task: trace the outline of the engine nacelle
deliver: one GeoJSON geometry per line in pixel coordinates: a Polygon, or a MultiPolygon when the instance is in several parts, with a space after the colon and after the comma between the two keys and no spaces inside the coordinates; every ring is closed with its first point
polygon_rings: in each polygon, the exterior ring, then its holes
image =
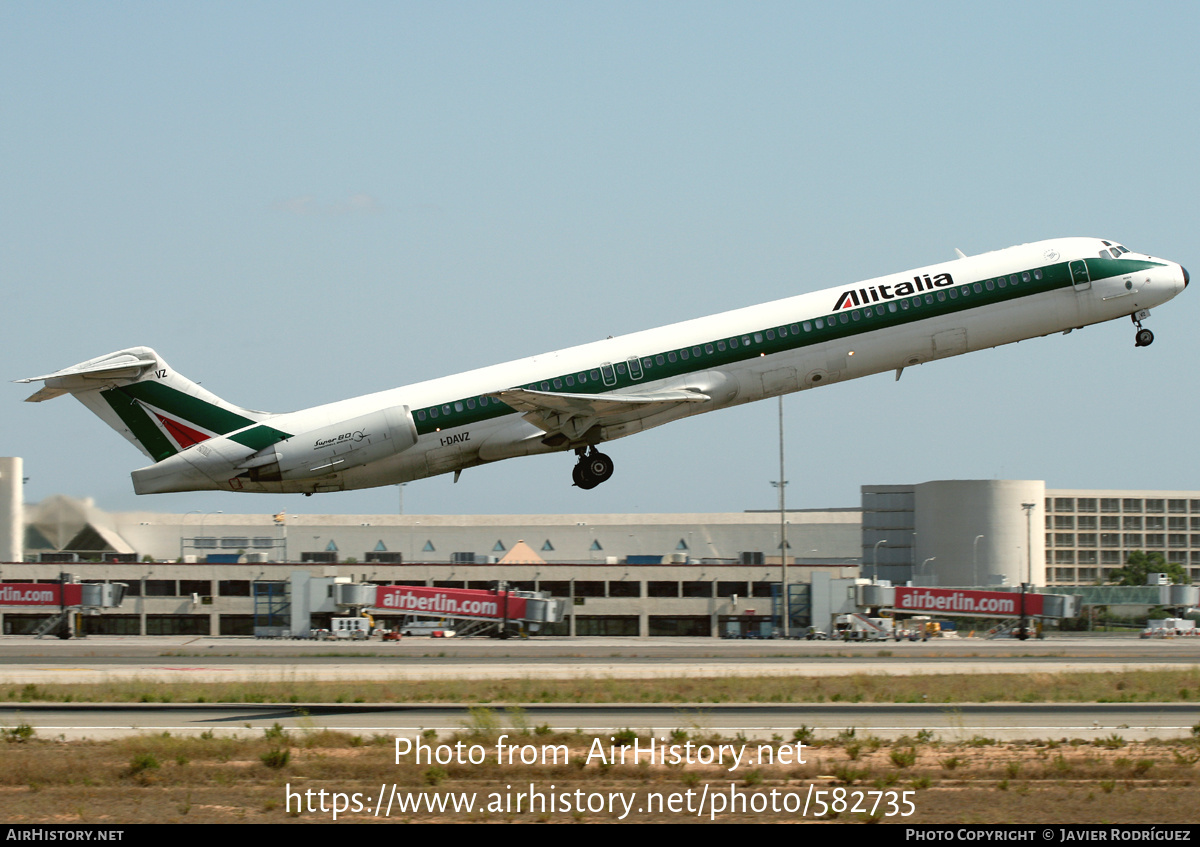
{"type": "Polygon", "coordinates": [[[408,406],[397,406],[388,408],[305,432],[261,450],[239,464],[240,469],[248,470],[253,481],[267,482],[312,478],[353,468],[385,458],[415,446],[417,439],[417,431],[408,406]]]}

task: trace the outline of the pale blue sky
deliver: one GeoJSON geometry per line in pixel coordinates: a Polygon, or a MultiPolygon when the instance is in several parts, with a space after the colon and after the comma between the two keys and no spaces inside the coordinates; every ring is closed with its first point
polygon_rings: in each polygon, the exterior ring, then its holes
{"type": "MultiPolygon", "coordinates": [[[[39,374],[130,345],[151,345],[180,371],[234,403],[279,412],[951,258],[1042,238],[1093,234],[1200,269],[1196,220],[1199,9],[1192,4],[710,3],[62,3],[0,2],[0,267],[6,304],[0,356],[6,380],[39,374]]],[[[1157,343],[1137,351],[1126,320],[911,369],[786,398],[790,504],[856,506],[859,485],[947,478],[1037,478],[1054,487],[1198,489],[1195,296],[1190,290],[1149,319],[1157,343]]],[[[616,475],[591,493],[570,487],[570,454],[513,461],[407,485],[406,512],[716,512],[775,506],[776,402],[770,401],[685,421],[609,445],[616,475]]],[[[30,502],[54,493],[93,497],[107,510],[394,512],[395,488],[314,497],[205,494],[134,496],[128,476],[145,458],[72,399],[24,405],[30,386],[8,386],[0,419],[0,455],[24,456],[30,502]]]]}

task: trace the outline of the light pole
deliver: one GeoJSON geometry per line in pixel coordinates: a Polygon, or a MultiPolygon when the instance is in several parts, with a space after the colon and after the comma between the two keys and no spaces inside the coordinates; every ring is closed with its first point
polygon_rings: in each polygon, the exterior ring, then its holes
{"type": "Polygon", "coordinates": [[[194,513],[200,513],[203,511],[198,509],[193,509],[186,513],[181,520],[180,529],[180,553],[179,560],[182,564],[185,554],[185,547],[184,526],[188,516],[194,513]]]}
{"type": "Polygon", "coordinates": [[[980,584],[977,563],[977,543],[986,536],[982,534],[976,536],[973,542],[973,578],[977,588],[980,584]]]}
{"type": "Polygon", "coordinates": [[[873,550],[873,563],[872,584],[876,584],[878,577],[877,578],[878,558],[878,546],[887,544],[887,539],[881,539],[875,543],[873,550]]]}
{"type": "MultiPolygon", "coordinates": [[[[202,518],[200,528],[200,533],[203,537],[205,530],[205,525],[208,517],[214,514],[223,514],[224,511],[218,510],[217,511],[209,512],[205,514],[202,518]]],[[[206,555],[206,561],[207,559],[207,553],[206,555]]]]}
{"type": "Polygon", "coordinates": [[[921,573],[923,574],[926,565],[930,562],[936,560],[936,556],[927,558],[922,562],[921,569],[921,573]]]}
{"type": "Polygon", "coordinates": [[[773,483],[779,490],[780,531],[782,624],[784,639],[789,637],[790,610],[789,606],[788,587],[787,553],[788,549],[785,504],[785,489],[787,482],[785,478],[783,396],[778,397],[779,441],[779,482],[773,483]]]}
{"type": "Polygon", "coordinates": [[[1027,629],[1027,621],[1025,595],[1028,589],[1032,584],[1032,514],[1036,503],[1022,503],[1021,507],[1025,512],[1027,520],[1027,581],[1022,583],[1021,596],[1021,612],[1019,636],[1019,640],[1026,640],[1028,636],[1027,629]]]}

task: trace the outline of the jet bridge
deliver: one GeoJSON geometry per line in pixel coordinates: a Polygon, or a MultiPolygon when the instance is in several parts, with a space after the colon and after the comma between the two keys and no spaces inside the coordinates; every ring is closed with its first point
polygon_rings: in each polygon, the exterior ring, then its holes
{"type": "Polygon", "coordinates": [[[566,604],[564,600],[551,597],[547,592],[517,591],[507,590],[502,585],[494,590],[437,588],[421,586],[369,586],[376,589],[374,608],[377,614],[403,611],[407,616],[445,619],[452,622],[451,628],[460,634],[474,634],[498,629],[501,637],[507,637],[510,626],[519,626],[535,633],[543,624],[560,622],[565,618],[566,604]]]}
{"type": "Polygon", "coordinates": [[[255,636],[309,638],[313,631],[313,615],[336,615],[340,618],[371,617],[408,617],[447,621],[447,628],[461,635],[497,632],[504,638],[515,628],[536,633],[544,624],[562,622],[566,613],[566,601],[543,592],[506,590],[456,589],[421,586],[385,585],[352,582],[344,577],[315,577],[304,571],[294,571],[287,582],[256,582],[254,588],[256,600],[255,636]],[[262,616],[257,613],[259,594],[274,598],[269,609],[264,604],[262,616]]]}
{"type": "Polygon", "coordinates": [[[104,609],[121,607],[127,586],[122,583],[76,583],[70,574],[62,574],[58,583],[0,583],[0,607],[10,607],[22,609],[41,609],[56,608],[55,612],[39,624],[32,634],[38,639],[53,633],[64,639],[72,638],[77,632],[77,618],[78,614],[95,615],[104,609]]]}

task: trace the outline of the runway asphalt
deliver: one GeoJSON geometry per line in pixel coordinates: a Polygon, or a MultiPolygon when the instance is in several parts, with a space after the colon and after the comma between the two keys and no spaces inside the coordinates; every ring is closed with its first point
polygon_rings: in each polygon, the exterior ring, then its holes
{"type": "MultiPolygon", "coordinates": [[[[66,641],[10,636],[0,638],[0,684],[90,683],[135,680],[154,682],[333,681],[536,678],[657,678],[711,676],[792,676],[952,674],[1146,670],[1200,666],[1200,640],[1145,640],[1129,637],[1067,637],[1025,642],[948,639],[919,643],[846,644],[841,642],[735,641],[708,639],[564,638],[513,640],[411,638],[398,643],[362,642],[261,641],[247,638],[97,637],[66,641]]],[[[1003,740],[1052,737],[1095,738],[1116,734],[1129,740],[1187,736],[1200,719],[1200,704],[1032,704],[941,706],[877,704],[732,705],[693,707],[616,705],[596,706],[527,705],[525,719],[530,726],[547,722],[553,729],[604,732],[626,727],[657,733],[685,727],[744,733],[750,738],[787,737],[802,724],[831,735],[853,726],[884,738],[928,730],[948,739],[984,735],[1003,740]]],[[[259,731],[276,723],[299,730],[327,727],[365,735],[417,733],[426,728],[449,734],[470,719],[465,707],[407,706],[262,706],[36,706],[13,704],[0,708],[0,724],[30,723],[42,735],[67,738],[100,737],[151,730],[178,733],[259,731]]]]}

